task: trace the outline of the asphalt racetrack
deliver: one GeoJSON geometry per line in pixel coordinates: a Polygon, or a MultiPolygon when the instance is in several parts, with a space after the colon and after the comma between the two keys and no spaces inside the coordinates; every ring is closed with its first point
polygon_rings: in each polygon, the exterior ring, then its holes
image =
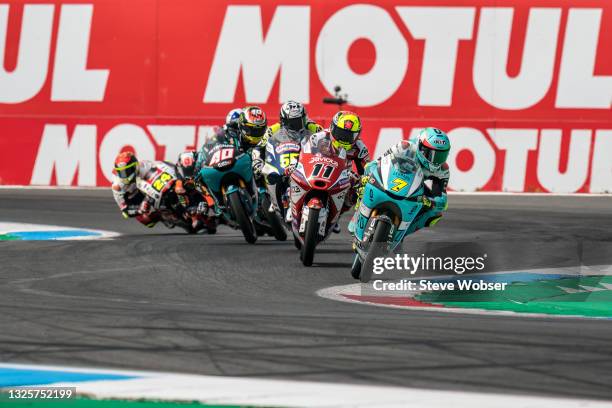
{"type": "MultiPolygon", "coordinates": [[[[320,288],[353,283],[349,273],[351,252],[345,221],[342,233],[318,248],[313,268],[304,268],[291,241],[277,242],[267,237],[249,246],[237,232],[221,226],[217,235],[190,236],[161,226],[149,231],[133,220],[123,221],[108,190],[0,190],[0,221],[32,223],[103,229],[120,232],[123,236],[108,241],[0,241],[0,361],[9,362],[155,370],[233,376],[390,385],[436,389],[612,399],[612,320],[557,318],[532,318],[409,311],[332,301],[315,295],[320,288]]],[[[494,270],[516,270],[570,265],[578,261],[592,265],[612,264],[612,197],[548,197],[455,195],[450,197],[448,215],[434,228],[416,233],[406,242],[473,242],[497,247],[494,270]]]]}

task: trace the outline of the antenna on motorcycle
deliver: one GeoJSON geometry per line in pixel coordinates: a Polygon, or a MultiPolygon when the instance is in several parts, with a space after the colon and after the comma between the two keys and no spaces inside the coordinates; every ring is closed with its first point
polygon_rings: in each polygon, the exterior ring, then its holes
{"type": "Polygon", "coordinates": [[[348,96],[346,93],[342,94],[340,93],[342,88],[338,85],[337,84],[334,88],[334,92],[335,92],[333,97],[324,97],[323,99],[323,103],[328,104],[334,104],[338,105],[338,109],[341,110],[343,105],[348,103],[348,96]]]}

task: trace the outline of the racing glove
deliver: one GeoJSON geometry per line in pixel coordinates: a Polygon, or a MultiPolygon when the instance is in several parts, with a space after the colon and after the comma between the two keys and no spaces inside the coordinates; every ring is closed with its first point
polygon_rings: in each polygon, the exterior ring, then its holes
{"type": "Polygon", "coordinates": [[[259,158],[254,158],[253,161],[252,165],[253,171],[255,175],[260,175],[262,171],[264,164],[263,160],[259,158]]]}
{"type": "Polygon", "coordinates": [[[369,176],[364,175],[359,178],[357,187],[356,188],[357,196],[360,201],[362,199],[365,188],[366,185],[369,179],[369,176]]]}
{"type": "Polygon", "coordinates": [[[296,166],[295,164],[291,164],[284,169],[284,173],[286,177],[290,177],[292,173],[296,170],[296,166]]]}

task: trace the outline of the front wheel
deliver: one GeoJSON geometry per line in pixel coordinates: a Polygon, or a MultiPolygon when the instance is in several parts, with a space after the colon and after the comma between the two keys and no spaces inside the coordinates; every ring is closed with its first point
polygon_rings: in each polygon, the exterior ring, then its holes
{"type": "Polygon", "coordinates": [[[313,262],[315,249],[317,243],[318,237],[319,222],[318,224],[320,209],[316,209],[310,208],[309,211],[305,229],[304,242],[302,246],[301,253],[301,258],[303,265],[307,266],[311,266],[313,262]]]}
{"type": "Polygon", "coordinates": [[[262,202],[262,210],[264,213],[267,221],[270,226],[272,233],[276,240],[281,241],[286,241],[287,237],[287,234],[282,221],[276,211],[269,211],[271,205],[270,200],[267,194],[264,195],[262,202]]]}
{"type": "Polygon", "coordinates": [[[355,279],[359,279],[360,277],[361,272],[362,268],[362,262],[358,254],[355,254],[353,262],[351,269],[351,276],[355,279]]]}
{"type": "Polygon", "coordinates": [[[247,215],[240,197],[239,193],[236,191],[231,193],[227,197],[231,209],[236,221],[240,228],[246,241],[251,244],[255,243],[257,240],[257,236],[254,225],[251,219],[247,215]]]}
{"type": "Polygon", "coordinates": [[[359,277],[361,282],[366,283],[370,281],[372,275],[374,260],[379,257],[386,255],[386,244],[388,240],[388,236],[392,225],[385,221],[379,220],[377,223],[367,255],[363,263],[359,277]]]}

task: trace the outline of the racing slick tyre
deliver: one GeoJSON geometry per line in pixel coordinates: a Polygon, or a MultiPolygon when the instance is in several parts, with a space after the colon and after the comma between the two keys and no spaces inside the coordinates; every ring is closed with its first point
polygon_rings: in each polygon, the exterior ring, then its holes
{"type": "Polygon", "coordinates": [[[308,216],[306,223],[304,239],[304,243],[301,250],[301,260],[304,266],[311,266],[313,262],[315,249],[318,238],[318,234],[319,224],[318,222],[320,209],[310,208],[308,216]]]}
{"type": "Polygon", "coordinates": [[[361,272],[362,268],[362,263],[360,258],[358,254],[355,254],[351,269],[351,276],[355,279],[359,279],[360,277],[361,272]]]}
{"type": "Polygon", "coordinates": [[[376,225],[372,240],[370,244],[369,250],[361,268],[359,279],[361,282],[366,283],[370,281],[373,269],[373,263],[376,258],[385,255],[386,251],[385,245],[392,225],[387,222],[381,221],[379,220],[376,225]]]}
{"type": "Polygon", "coordinates": [[[287,233],[283,225],[283,223],[276,211],[269,212],[269,209],[271,205],[270,200],[267,194],[263,196],[262,205],[262,210],[265,214],[267,220],[273,235],[276,240],[281,241],[287,241],[287,233]]]}
{"type": "Polygon", "coordinates": [[[257,235],[252,221],[247,215],[241,200],[238,191],[233,192],[227,196],[231,209],[236,221],[238,224],[246,241],[251,244],[255,243],[257,240],[257,235]]]}

